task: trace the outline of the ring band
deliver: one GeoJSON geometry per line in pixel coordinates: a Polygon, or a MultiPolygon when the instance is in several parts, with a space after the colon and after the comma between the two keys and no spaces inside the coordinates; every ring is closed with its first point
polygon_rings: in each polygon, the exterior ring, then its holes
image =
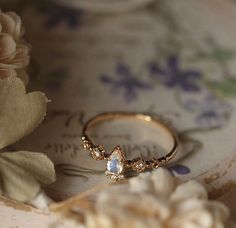
{"type": "Polygon", "coordinates": [[[105,173],[113,180],[120,180],[125,178],[124,173],[125,169],[131,169],[138,173],[148,170],[157,168],[166,164],[175,156],[178,150],[179,141],[176,133],[169,127],[161,121],[149,115],[140,113],[130,112],[109,112],[105,113],[99,114],[89,120],[84,126],[82,132],[82,140],[84,149],[88,150],[93,159],[98,160],[107,160],[107,167],[105,173]],[[150,160],[145,160],[140,157],[130,160],[125,160],[125,155],[120,146],[116,146],[111,153],[107,153],[102,145],[95,145],[90,139],[87,134],[88,129],[97,124],[101,122],[112,120],[123,119],[131,119],[129,118],[147,122],[155,124],[160,128],[164,129],[170,136],[173,143],[173,147],[166,155],[159,158],[154,158],[150,160]]]}

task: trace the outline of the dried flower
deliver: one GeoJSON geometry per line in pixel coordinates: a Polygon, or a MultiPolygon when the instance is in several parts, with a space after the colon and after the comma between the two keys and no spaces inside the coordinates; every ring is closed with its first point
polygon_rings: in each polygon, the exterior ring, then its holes
{"type": "MultiPolygon", "coordinates": [[[[0,107],[1,111],[0,116],[0,149],[1,149],[17,141],[21,138],[30,133],[33,129],[39,125],[44,118],[46,113],[46,106],[48,101],[46,97],[43,93],[39,92],[26,93],[24,84],[19,78],[11,76],[4,79],[0,79],[0,107]]],[[[16,152],[4,152],[0,153],[0,194],[7,196],[20,201],[28,201],[33,199],[40,193],[41,185],[50,184],[55,180],[55,173],[53,163],[48,159],[46,155],[39,153],[35,153],[27,151],[18,151],[16,152]]]]}
{"type": "Polygon", "coordinates": [[[115,186],[106,191],[99,194],[93,210],[85,213],[85,227],[92,228],[132,227],[139,228],[151,227],[160,228],[213,228],[230,227],[231,223],[229,217],[229,210],[220,202],[208,200],[207,191],[201,184],[194,180],[184,183],[173,176],[166,169],[161,168],[151,173],[139,174],[139,176],[130,180],[128,184],[115,186]]]}
{"type": "MultiPolygon", "coordinates": [[[[42,121],[46,114],[46,108],[48,100],[44,94],[40,92],[36,92],[26,93],[25,85],[29,79],[25,69],[29,62],[29,47],[23,38],[24,30],[22,26],[20,17],[12,12],[4,13],[0,11],[0,111],[0,150],[17,141],[35,129],[42,121]]],[[[15,152],[0,152],[0,194],[24,202],[31,201],[35,205],[45,208],[49,201],[41,190],[41,185],[50,184],[55,180],[55,174],[54,165],[46,155],[27,151],[19,151],[15,152]]]]}
{"type": "Polygon", "coordinates": [[[28,76],[25,69],[29,62],[29,46],[23,38],[24,30],[22,26],[21,20],[19,16],[13,12],[8,12],[4,13],[0,11],[0,78],[5,78],[11,76],[17,77],[21,78],[26,85],[28,81],[28,76]]]}

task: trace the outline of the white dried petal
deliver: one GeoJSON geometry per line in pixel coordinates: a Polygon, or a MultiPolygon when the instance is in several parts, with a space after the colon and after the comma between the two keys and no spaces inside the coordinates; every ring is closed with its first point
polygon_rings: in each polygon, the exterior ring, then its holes
{"type": "Polygon", "coordinates": [[[160,169],[159,172],[153,172],[153,174],[151,176],[151,180],[152,180],[154,185],[155,191],[156,194],[163,197],[167,197],[174,191],[177,184],[177,181],[170,172],[166,169],[160,169]]]}
{"type": "Polygon", "coordinates": [[[152,183],[151,177],[151,173],[141,173],[137,177],[129,179],[129,190],[132,192],[137,192],[135,193],[142,192],[153,192],[155,191],[153,181],[152,183]]]}
{"type": "Polygon", "coordinates": [[[183,214],[175,216],[169,221],[169,227],[182,228],[213,228],[214,221],[213,220],[210,212],[203,208],[197,208],[199,209],[189,211],[183,214]]]}
{"type": "Polygon", "coordinates": [[[209,210],[214,214],[214,217],[222,221],[226,222],[230,215],[230,213],[227,207],[223,204],[217,201],[211,201],[208,206],[209,210]]]}
{"type": "Polygon", "coordinates": [[[183,213],[200,208],[204,208],[205,207],[205,203],[209,201],[205,200],[200,200],[197,198],[187,198],[189,199],[182,200],[178,202],[175,203],[175,208],[178,213],[179,215],[179,213],[183,213]]]}
{"type": "Polygon", "coordinates": [[[206,189],[199,183],[195,181],[191,181],[183,183],[178,179],[170,174],[167,170],[160,168],[150,173],[142,174],[134,178],[130,179],[126,185],[116,186],[105,192],[99,194],[94,206],[94,210],[85,214],[85,223],[87,228],[119,228],[123,227],[136,228],[138,227],[143,228],[167,228],[218,228],[229,227],[230,221],[229,210],[221,203],[208,200],[206,189]]]}
{"type": "Polygon", "coordinates": [[[45,212],[49,211],[48,206],[49,205],[54,201],[46,195],[45,192],[41,191],[40,191],[34,199],[29,202],[31,204],[37,208],[38,208],[45,212]]]}
{"type": "Polygon", "coordinates": [[[206,190],[199,182],[192,180],[177,186],[177,187],[170,197],[170,200],[176,202],[188,199],[188,198],[192,198],[207,199],[208,197],[207,191],[206,190]]]}

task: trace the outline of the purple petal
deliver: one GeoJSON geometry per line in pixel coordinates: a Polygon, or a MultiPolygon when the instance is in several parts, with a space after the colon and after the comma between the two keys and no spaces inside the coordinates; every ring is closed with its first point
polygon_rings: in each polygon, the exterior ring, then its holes
{"type": "Polygon", "coordinates": [[[101,82],[106,83],[114,83],[114,80],[109,77],[110,76],[105,75],[101,75],[100,78],[101,82]]]}
{"type": "Polygon", "coordinates": [[[167,61],[168,67],[170,70],[176,72],[178,68],[179,63],[178,58],[176,55],[173,55],[169,57],[167,61]]]}
{"type": "Polygon", "coordinates": [[[186,71],[181,73],[182,77],[188,78],[192,78],[197,79],[201,78],[202,74],[200,71],[194,70],[188,70],[186,71]]]}
{"type": "Polygon", "coordinates": [[[204,128],[208,128],[221,127],[223,122],[225,123],[226,122],[221,119],[225,117],[221,116],[219,116],[217,112],[213,110],[209,111],[204,112],[197,116],[195,122],[200,126],[198,127],[204,128]]]}
{"type": "Polygon", "coordinates": [[[170,169],[170,170],[177,173],[177,174],[184,175],[189,174],[191,172],[190,168],[189,168],[186,166],[180,164],[176,164],[168,168],[170,169]]]}
{"type": "Polygon", "coordinates": [[[137,80],[135,84],[134,85],[139,88],[142,89],[151,89],[152,87],[152,85],[144,82],[140,81],[137,80]]]}
{"type": "Polygon", "coordinates": [[[116,72],[118,76],[124,77],[125,76],[129,76],[131,75],[130,72],[128,65],[125,64],[121,62],[121,63],[118,64],[116,68],[116,72]]]}
{"type": "Polygon", "coordinates": [[[168,80],[170,81],[167,81],[164,83],[166,86],[171,88],[178,84],[177,81],[173,80],[168,80]]]}
{"type": "Polygon", "coordinates": [[[150,71],[151,75],[151,76],[156,75],[165,75],[165,72],[159,67],[157,63],[152,62],[148,64],[148,67],[150,71]]]}
{"type": "Polygon", "coordinates": [[[130,90],[126,90],[125,93],[125,97],[127,102],[130,102],[135,100],[137,96],[135,90],[131,89],[130,90]]]}
{"type": "Polygon", "coordinates": [[[199,86],[194,84],[190,82],[188,82],[184,81],[186,82],[182,82],[180,85],[183,90],[187,92],[196,92],[200,91],[200,87],[199,86]]]}
{"type": "Polygon", "coordinates": [[[191,99],[189,100],[184,103],[184,107],[189,110],[194,111],[198,111],[201,107],[200,103],[199,102],[199,101],[191,99]]]}
{"type": "Polygon", "coordinates": [[[60,23],[60,18],[59,17],[55,15],[56,16],[51,15],[53,16],[49,17],[45,24],[46,26],[46,28],[50,29],[56,26],[60,23]]]}

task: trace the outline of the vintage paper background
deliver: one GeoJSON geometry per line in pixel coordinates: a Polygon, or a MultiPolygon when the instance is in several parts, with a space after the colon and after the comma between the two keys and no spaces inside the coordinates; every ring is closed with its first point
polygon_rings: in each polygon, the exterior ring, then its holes
{"type": "MultiPolygon", "coordinates": [[[[14,9],[23,17],[29,42],[32,44],[31,77],[30,88],[44,91],[51,100],[46,121],[39,129],[14,146],[15,149],[23,148],[28,150],[45,152],[57,165],[58,181],[47,190],[56,199],[62,199],[78,193],[107,180],[103,175],[104,163],[93,161],[81,148],[80,133],[83,123],[90,117],[101,112],[115,110],[126,110],[150,112],[170,120],[184,139],[193,146],[189,155],[169,168],[177,175],[184,179],[197,178],[206,183],[212,197],[218,197],[235,186],[235,149],[236,117],[235,113],[236,79],[235,72],[236,54],[235,33],[236,4],[230,1],[158,1],[152,5],[148,4],[139,9],[116,14],[99,13],[83,9],[73,8],[56,4],[47,4],[47,1],[24,1],[16,6],[13,2],[14,9]]],[[[129,132],[123,132],[116,128],[115,130],[106,132],[96,139],[114,145],[118,141],[131,152],[137,151],[145,154],[152,149],[148,146],[138,143],[129,132]]]]}

